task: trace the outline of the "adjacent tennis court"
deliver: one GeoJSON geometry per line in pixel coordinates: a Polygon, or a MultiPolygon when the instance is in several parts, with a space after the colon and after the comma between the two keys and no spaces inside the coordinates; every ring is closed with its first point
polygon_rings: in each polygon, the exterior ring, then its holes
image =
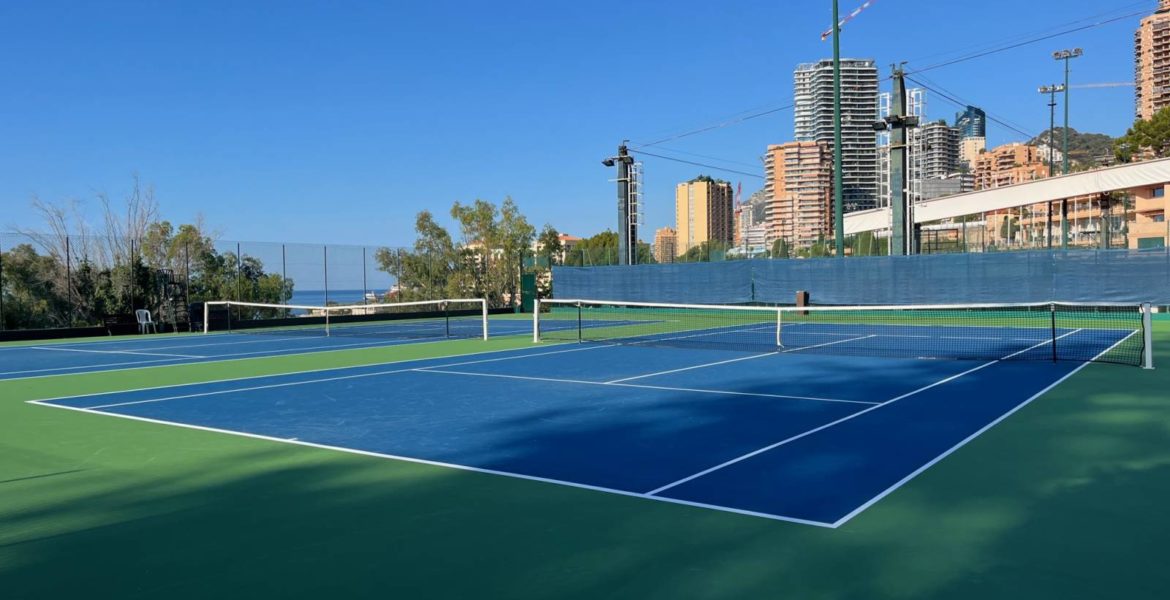
{"type": "MultiPolygon", "coordinates": [[[[486,472],[663,501],[829,527],[841,525],[963,444],[1095,359],[1143,365],[1148,312],[1134,306],[1062,307],[1055,305],[950,308],[786,311],[774,308],[664,306],[567,301],[548,305],[535,334],[547,342],[519,350],[41,400],[40,404],[486,472]]],[[[532,322],[510,321],[515,326],[532,334],[532,322]]]]}

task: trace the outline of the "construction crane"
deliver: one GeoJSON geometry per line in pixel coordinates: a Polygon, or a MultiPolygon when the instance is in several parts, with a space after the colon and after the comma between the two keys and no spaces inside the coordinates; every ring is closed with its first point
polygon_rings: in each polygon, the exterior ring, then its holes
{"type": "Polygon", "coordinates": [[[1101,83],[1079,84],[1071,85],[1070,88],[1077,89],[1111,88],[1120,87],[1132,87],[1136,84],[1132,82],[1108,82],[1106,83],[1101,83]]]}
{"type": "MultiPolygon", "coordinates": [[[[838,24],[838,29],[844,28],[844,25],[856,17],[862,12],[876,2],[878,0],[866,0],[862,5],[840,20],[838,24]]],[[[826,41],[833,33],[833,29],[831,28],[821,34],[821,41],[826,41]]]]}

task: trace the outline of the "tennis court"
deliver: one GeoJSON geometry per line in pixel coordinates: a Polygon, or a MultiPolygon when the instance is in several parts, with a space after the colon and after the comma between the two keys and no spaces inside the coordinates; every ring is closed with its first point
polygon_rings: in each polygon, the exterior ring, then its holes
{"type": "MultiPolygon", "coordinates": [[[[888,311],[792,313],[785,329],[776,309],[727,309],[568,303],[552,308],[537,329],[545,343],[516,350],[39,400],[37,404],[231,433],[567,485],[647,499],[837,528],[942,458],[1096,359],[1140,365],[1144,351],[1141,307],[1077,307],[1059,313],[1052,307],[965,309],[961,312],[888,311]]],[[[533,324],[512,320],[512,326],[531,335],[533,324]]]]}

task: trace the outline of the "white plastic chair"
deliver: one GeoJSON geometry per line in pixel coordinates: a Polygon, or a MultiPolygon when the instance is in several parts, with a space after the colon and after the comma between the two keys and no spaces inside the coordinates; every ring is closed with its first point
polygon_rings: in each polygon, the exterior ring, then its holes
{"type": "Polygon", "coordinates": [[[148,332],[149,329],[153,329],[153,332],[157,334],[157,326],[153,320],[149,310],[141,309],[134,310],[139,329],[140,334],[144,334],[148,332]]]}

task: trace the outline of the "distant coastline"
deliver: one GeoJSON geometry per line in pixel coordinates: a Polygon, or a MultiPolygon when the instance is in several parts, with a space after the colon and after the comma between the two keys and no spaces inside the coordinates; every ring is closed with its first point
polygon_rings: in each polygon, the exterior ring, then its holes
{"type": "MultiPolygon", "coordinates": [[[[348,304],[361,303],[365,298],[363,289],[347,289],[329,290],[326,298],[326,290],[304,290],[294,289],[291,300],[287,303],[314,306],[325,305],[327,300],[331,303],[348,304]]],[[[385,294],[387,290],[369,290],[380,297],[385,294]]]]}

